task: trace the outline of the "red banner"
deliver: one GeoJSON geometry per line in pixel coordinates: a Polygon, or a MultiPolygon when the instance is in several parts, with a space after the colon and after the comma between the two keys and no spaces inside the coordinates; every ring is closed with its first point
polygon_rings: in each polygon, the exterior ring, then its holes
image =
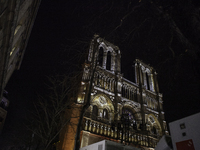
{"type": "Polygon", "coordinates": [[[192,139],[188,140],[179,142],[176,143],[177,150],[195,150],[194,145],[192,139]]]}

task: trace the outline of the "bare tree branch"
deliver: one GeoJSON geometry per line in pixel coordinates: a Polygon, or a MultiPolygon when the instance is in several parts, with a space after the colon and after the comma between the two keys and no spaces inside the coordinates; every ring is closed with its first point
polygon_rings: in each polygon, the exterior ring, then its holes
{"type": "Polygon", "coordinates": [[[56,77],[48,77],[49,84],[47,84],[48,90],[47,95],[45,96],[39,96],[38,102],[35,103],[35,113],[33,113],[32,123],[32,127],[28,127],[28,129],[32,131],[37,137],[41,142],[39,146],[45,150],[49,150],[52,146],[56,146],[52,144],[60,139],[58,139],[60,133],[64,128],[66,125],[70,123],[71,118],[69,117],[63,116],[65,111],[70,107],[73,107],[74,98],[73,91],[77,91],[78,87],[76,83],[80,83],[81,82],[77,81],[79,75],[76,75],[71,77],[69,76],[65,76],[61,78],[60,76],[56,77]]]}

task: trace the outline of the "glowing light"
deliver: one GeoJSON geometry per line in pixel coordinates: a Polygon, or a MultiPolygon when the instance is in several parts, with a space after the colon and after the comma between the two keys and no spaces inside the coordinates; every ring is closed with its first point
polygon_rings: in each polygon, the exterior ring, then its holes
{"type": "Polygon", "coordinates": [[[21,25],[18,25],[15,30],[14,35],[16,34],[21,27],[21,25]]]}
{"type": "Polygon", "coordinates": [[[10,57],[11,56],[16,48],[17,47],[13,47],[10,53],[10,57]]]}
{"type": "Polygon", "coordinates": [[[85,100],[81,99],[81,97],[78,97],[77,102],[80,103],[84,103],[84,101],[85,100]]]}
{"type": "Polygon", "coordinates": [[[119,92],[118,95],[119,96],[121,97],[121,94],[119,92]]]}

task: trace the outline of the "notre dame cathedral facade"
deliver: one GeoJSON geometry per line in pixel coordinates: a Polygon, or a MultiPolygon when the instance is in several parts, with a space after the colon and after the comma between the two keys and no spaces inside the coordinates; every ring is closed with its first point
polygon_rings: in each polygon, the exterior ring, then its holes
{"type": "Polygon", "coordinates": [[[135,83],[123,77],[121,70],[121,54],[119,48],[111,43],[99,37],[95,37],[91,42],[89,50],[88,59],[84,66],[84,70],[81,85],[80,92],[77,99],[77,104],[82,106],[85,102],[85,99],[88,88],[88,83],[91,82],[91,69],[95,69],[90,101],[90,105],[85,114],[82,124],[81,143],[81,147],[86,146],[105,139],[120,143],[127,144],[137,147],[142,147],[147,150],[154,149],[159,140],[164,134],[168,134],[166,123],[164,116],[162,95],[159,90],[156,71],[148,65],[137,59],[134,63],[135,73],[135,83]],[[92,63],[96,63],[95,68],[90,67],[92,63]]]}

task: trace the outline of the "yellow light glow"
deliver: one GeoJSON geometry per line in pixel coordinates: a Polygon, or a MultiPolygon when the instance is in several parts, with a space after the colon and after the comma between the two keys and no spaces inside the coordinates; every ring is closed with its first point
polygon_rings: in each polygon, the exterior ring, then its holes
{"type": "Polygon", "coordinates": [[[21,25],[18,25],[15,30],[14,35],[16,34],[21,27],[21,25]]]}
{"type": "Polygon", "coordinates": [[[78,97],[77,102],[79,103],[83,103],[85,101],[80,97],[78,97]]]}
{"type": "Polygon", "coordinates": [[[11,53],[10,51],[10,56],[11,56],[16,48],[17,47],[13,47],[11,53]]]}

